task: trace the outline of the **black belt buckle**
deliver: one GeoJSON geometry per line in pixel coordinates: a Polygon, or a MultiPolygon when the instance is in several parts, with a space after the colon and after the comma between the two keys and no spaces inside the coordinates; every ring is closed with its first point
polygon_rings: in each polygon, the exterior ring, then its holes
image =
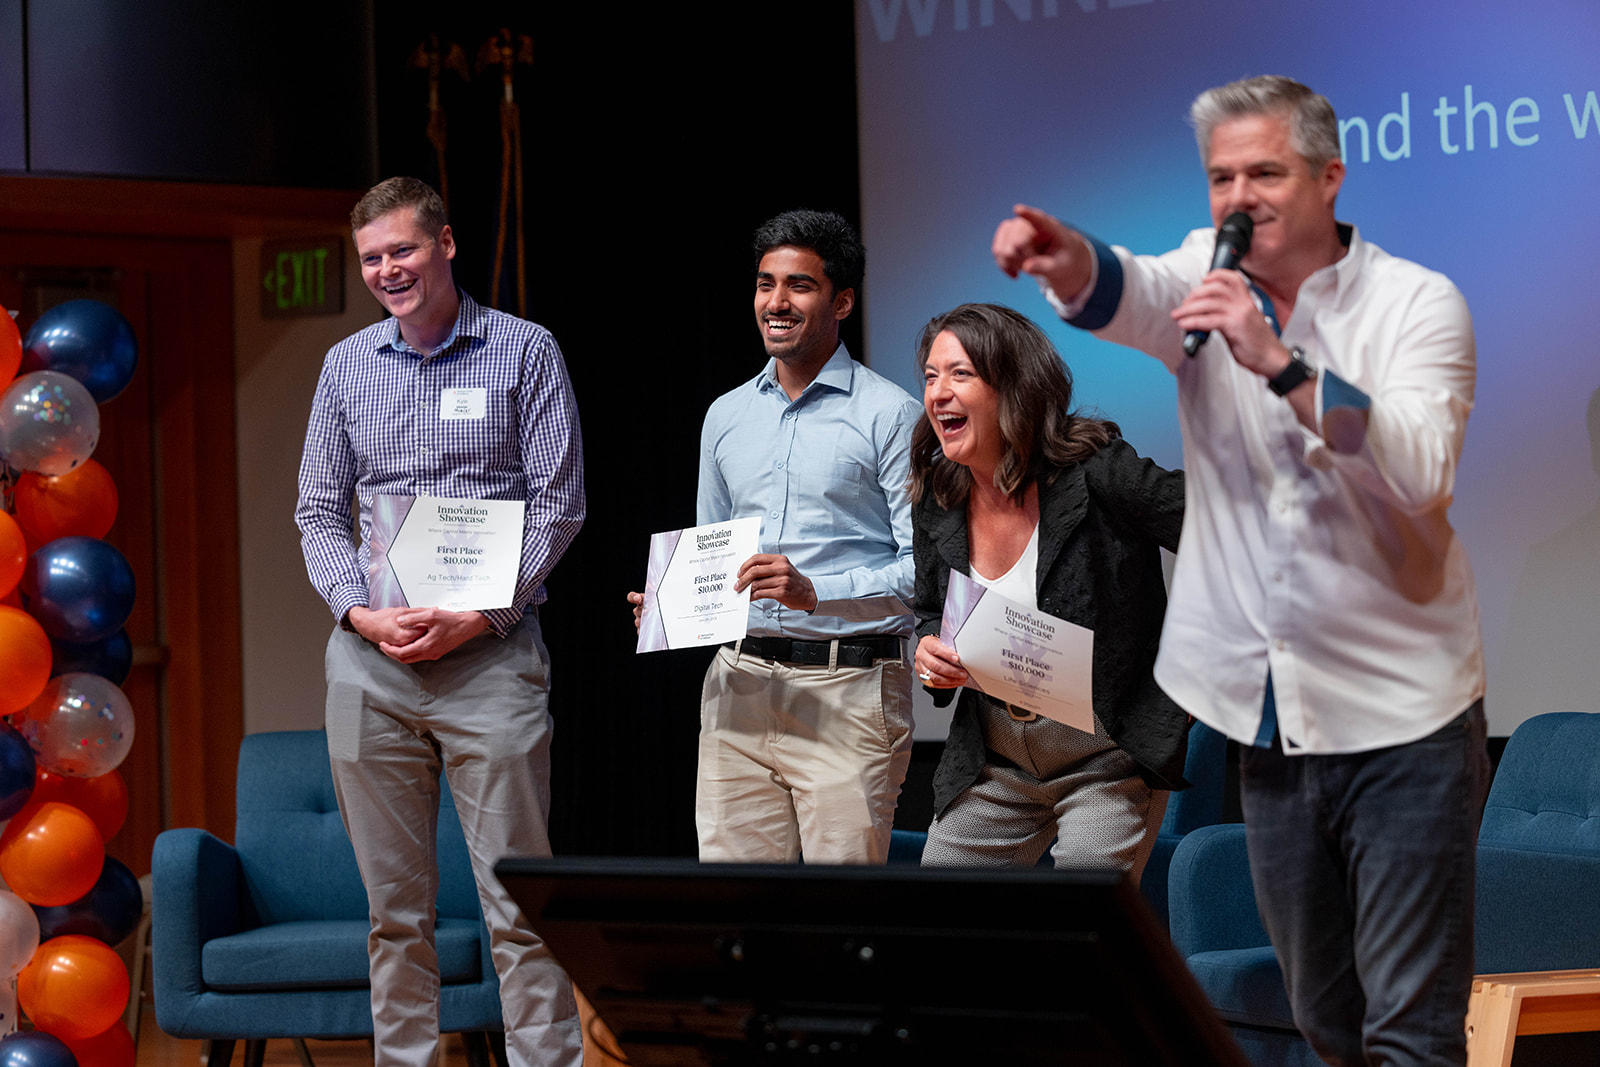
{"type": "Polygon", "coordinates": [[[802,665],[817,665],[826,666],[829,662],[831,649],[829,641],[792,641],[791,652],[786,661],[802,665]]]}
{"type": "Polygon", "coordinates": [[[841,664],[856,666],[871,666],[877,659],[901,659],[903,654],[903,647],[899,638],[892,635],[867,635],[858,637],[841,639],[838,660],[841,664]]]}
{"type": "Polygon", "coordinates": [[[986,693],[983,695],[995,709],[1004,711],[1014,721],[1022,723],[1029,723],[1037,720],[1042,717],[1037,713],[1002,700],[986,693]]]}

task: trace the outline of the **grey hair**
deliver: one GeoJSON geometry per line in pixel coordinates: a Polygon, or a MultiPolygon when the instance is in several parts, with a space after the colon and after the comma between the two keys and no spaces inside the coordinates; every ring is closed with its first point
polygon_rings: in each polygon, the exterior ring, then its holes
{"type": "Polygon", "coordinates": [[[1194,127],[1202,161],[1208,164],[1211,133],[1218,124],[1237,118],[1258,115],[1284,115],[1289,119],[1291,145],[1314,169],[1341,157],[1337,118],[1327,98],[1288,77],[1267,75],[1237,81],[1205,91],[1193,101],[1190,111],[1190,123],[1194,127]]]}

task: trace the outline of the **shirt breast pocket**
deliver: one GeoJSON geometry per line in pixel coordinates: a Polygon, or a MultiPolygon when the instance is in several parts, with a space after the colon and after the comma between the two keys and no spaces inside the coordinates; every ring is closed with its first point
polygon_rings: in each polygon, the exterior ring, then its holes
{"type": "Polygon", "coordinates": [[[443,455],[448,463],[458,468],[493,470],[502,470],[517,467],[521,455],[516,446],[518,413],[512,397],[506,389],[489,388],[484,399],[483,416],[476,418],[441,418],[439,412],[433,412],[442,440],[443,455]]]}

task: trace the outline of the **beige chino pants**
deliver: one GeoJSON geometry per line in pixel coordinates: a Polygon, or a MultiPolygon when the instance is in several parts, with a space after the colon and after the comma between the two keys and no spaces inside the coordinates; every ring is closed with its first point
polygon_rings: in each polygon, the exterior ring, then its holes
{"type": "Polygon", "coordinates": [[[867,667],[784,664],[723,647],[712,662],[703,686],[696,815],[700,859],[709,862],[794,862],[803,855],[806,863],[879,864],[886,862],[896,802],[909,764],[912,740],[910,668],[903,660],[882,659],[867,667]]]}
{"type": "Polygon", "coordinates": [[[437,1057],[440,983],[432,935],[437,876],[435,838],[441,768],[450,783],[470,857],[498,974],[510,1067],[578,1067],[583,1046],[570,982],[493,874],[493,864],[505,855],[548,856],[549,750],[552,726],[547,712],[548,660],[536,617],[528,615],[504,640],[485,632],[437,661],[407,665],[392,660],[358,635],[335,628],[326,653],[328,685],[326,720],[335,790],[367,892],[373,926],[369,941],[376,1067],[432,1067],[437,1057]]]}

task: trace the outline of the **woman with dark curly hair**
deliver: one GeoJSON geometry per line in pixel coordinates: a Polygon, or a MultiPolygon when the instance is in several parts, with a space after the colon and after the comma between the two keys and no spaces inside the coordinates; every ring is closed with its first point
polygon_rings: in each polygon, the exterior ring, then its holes
{"type": "Polygon", "coordinates": [[[1189,718],[1158,688],[1152,674],[1166,602],[1159,547],[1176,550],[1182,522],[1184,478],[1136,455],[1115,424],[1073,412],[1069,372],[1042,331],[1019,313],[998,305],[966,304],[933,318],[922,331],[916,356],[924,375],[925,419],[916,427],[912,447],[917,634],[915,670],[942,707],[970,680],[956,652],[938,638],[950,571],[956,568],[1001,596],[1093,631],[1092,677],[1093,733],[1003,703],[971,687],[963,688],[934,782],[935,816],[923,860],[927,866],[1032,866],[1051,842],[1056,867],[1120,868],[1139,878],[1165,809],[1168,789],[1181,788],[1189,718]]]}

